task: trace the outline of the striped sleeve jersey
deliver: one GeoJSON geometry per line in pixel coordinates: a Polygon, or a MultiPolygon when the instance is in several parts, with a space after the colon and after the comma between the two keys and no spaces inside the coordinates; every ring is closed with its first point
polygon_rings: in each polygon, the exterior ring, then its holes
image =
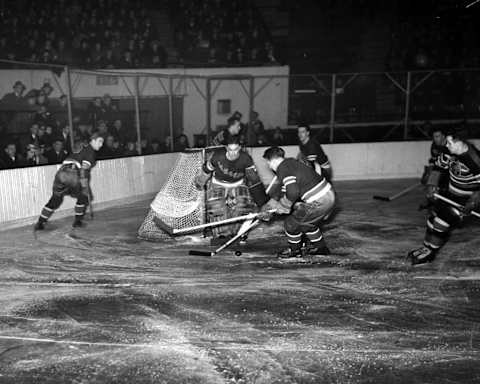
{"type": "Polygon", "coordinates": [[[276,171],[277,177],[282,183],[286,190],[286,196],[291,202],[301,201],[310,203],[319,199],[331,189],[331,185],[327,181],[321,174],[316,173],[314,169],[292,158],[287,158],[281,162],[276,171]]]}
{"type": "Polygon", "coordinates": [[[78,169],[82,168],[87,170],[93,168],[96,163],[96,154],[94,149],[89,145],[85,147],[78,153],[73,153],[66,158],[63,162],[63,164],[75,164],[78,169]]]}
{"type": "Polygon", "coordinates": [[[468,197],[475,192],[480,190],[480,155],[477,149],[473,145],[469,144],[468,147],[468,151],[460,155],[452,156],[449,163],[449,192],[460,197],[468,197]]]}

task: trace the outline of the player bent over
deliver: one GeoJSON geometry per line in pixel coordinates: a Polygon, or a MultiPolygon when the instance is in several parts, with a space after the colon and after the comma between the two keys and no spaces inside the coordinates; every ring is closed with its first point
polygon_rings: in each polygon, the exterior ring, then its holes
{"type": "Polygon", "coordinates": [[[82,227],[82,220],[89,202],[89,195],[90,191],[89,186],[90,171],[96,164],[96,152],[102,147],[104,139],[97,133],[93,133],[90,138],[90,143],[79,152],[71,154],[64,160],[61,167],[57,172],[54,179],[52,196],[42,210],[39,218],[34,227],[34,231],[44,229],[44,225],[52,215],[56,209],[58,209],[63,202],[64,196],[69,195],[77,199],[75,207],[75,218],[73,223],[73,227],[82,227]]]}
{"type": "MultiPolygon", "coordinates": [[[[209,222],[218,221],[247,214],[262,206],[268,200],[266,195],[264,186],[261,181],[256,170],[253,160],[250,155],[242,150],[238,136],[228,136],[226,148],[217,149],[209,160],[204,164],[202,172],[195,180],[197,188],[202,189],[208,182],[206,207],[209,222]]],[[[227,238],[235,235],[239,228],[240,224],[232,224],[213,228],[212,244],[223,241],[227,238]]]]}
{"type": "Polygon", "coordinates": [[[270,147],[265,151],[263,156],[272,170],[286,189],[286,195],[278,202],[271,199],[262,208],[262,213],[273,208],[279,213],[290,213],[284,222],[284,228],[289,247],[279,252],[277,257],[301,257],[304,237],[311,244],[307,249],[308,255],[326,255],[330,253],[322,234],[321,227],[322,223],[333,211],[335,204],[335,194],[331,185],[322,174],[318,174],[314,169],[293,158],[285,158],[285,153],[283,149],[278,147],[270,147]]]}
{"type": "MultiPolygon", "coordinates": [[[[458,135],[450,134],[446,136],[446,145],[450,153],[447,164],[448,170],[448,189],[445,193],[446,197],[465,207],[462,211],[441,200],[434,200],[433,210],[427,221],[427,226],[424,241],[424,246],[409,252],[408,257],[411,261],[412,265],[421,264],[433,261],[440,248],[446,243],[453,228],[457,226],[474,210],[480,207],[480,154],[476,148],[458,135]]],[[[436,161],[436,166],[445,166],[445,157],[439,156],[436,161]]],[[[432,195],[439,190],[439,186],[431,185],[430,190],[432,195]]],[[[442,172],[433,170],[430,177],[430,181],[435,179],[435,173],[442,172]]]]}

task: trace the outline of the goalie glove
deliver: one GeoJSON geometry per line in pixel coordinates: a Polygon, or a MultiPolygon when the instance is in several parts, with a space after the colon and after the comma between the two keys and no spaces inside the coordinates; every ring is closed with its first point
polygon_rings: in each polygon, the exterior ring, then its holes
{"type": "Polygon", "coordinates": [[[201,190],[203,190],[210,177],[210,174],[206,173],[203,171],[201,171],[200,174],[195,177],[194,181],[196,189],[201,190]]]}
{"type": "Polygon", "coordinates": [[[463,213],[466,215],[470,215],[472,211],[479,207],[480,203],[480,191],[475,191],[470,197],[466,203],[463,209],[463,213]]]}

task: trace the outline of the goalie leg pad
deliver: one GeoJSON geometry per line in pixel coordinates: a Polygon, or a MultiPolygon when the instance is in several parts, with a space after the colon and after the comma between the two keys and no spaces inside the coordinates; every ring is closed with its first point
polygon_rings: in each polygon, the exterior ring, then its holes
{"type": "MultiPolygon", "coordinates": [[[[256,206],[250,194],[248,186],[242,185],[235,187],[227,189],[226,203],[227,207],[227,214],[228,218],[236,217],[248,214],[255,210],[256,206]]],[[[237,233],[242,223],[235,223],[228,226],[229,232],[233,235],[237,233]]]]}
{"type": "MultiPolygon", "coordinates": [[[[209,222],[214,222],[223,220],[227,218],[226,191],[223,187],[216,185],[211,184],[207,191],[207,203],[206,201],[207,217],[209,222]]],[[[212,227],[212,236],[215,238],[221,236],[226,236],[228,232],[225,226],[212,227]]]]}

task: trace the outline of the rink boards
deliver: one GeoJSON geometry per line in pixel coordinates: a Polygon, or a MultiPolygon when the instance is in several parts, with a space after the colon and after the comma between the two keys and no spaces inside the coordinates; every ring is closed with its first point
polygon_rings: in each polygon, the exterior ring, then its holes
{"type": "MultiPolygon", "coordinates": [[[[420,142],[397,142],[375,143],[339,144],[324,145],[324,149],[333,165],[335,180],[360,180],[420,177],[429,156],[430,141],[420,142]]],[[[94,209],[100,209],[142,199],[157,192],[167,177],[168,171],[174,164],[177,154],[163,154],[99,161],[92,173],[92,187],[94,194],[94,209]]],[[[38,214],[49,198],[54,177],[59,165],[50,165],[22,169],[0,170],[0,222],[5,229],[30,223],[38,214]]],[[[273,174],[267,169],[262,157],[265,147],[249,149],[264,183],[269,183],[273,174]]],[[[54,219],[72,214],[74,200],[67,197],[63,205],[55,214],[54,219]]],[[[297,156],[298,146],[284,147],[288,156],[297,156]]]]}

